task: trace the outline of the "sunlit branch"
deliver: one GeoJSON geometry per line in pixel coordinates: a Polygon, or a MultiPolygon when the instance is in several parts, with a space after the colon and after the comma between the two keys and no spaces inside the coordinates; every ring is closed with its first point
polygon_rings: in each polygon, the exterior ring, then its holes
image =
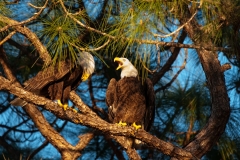
{"type": "Polygon", "coordinates": [[[95,134],[94,132],[89,132],[91,133],[86,133],[84,134],[79,136],[80,141],[79,142],[76,146],[76,148],[80,151],[81,151],[88,145],[90,141],[94,138],[95,134]]]}
{"type": "Polygon", "coordinates": [[[88,49],[80,47],[79,47],[76,45],[70,42],[69,44],[78,49],[82,51],[89,51],[90,52],[97,51],[103,48],[109,44],[110,40],[109,38],[107,41],[107,43],[106,41],[103,45],[93,49],[88,48],[88,49]]]}
{"type": "Polygon", "coordinates": [[[96,32],[97,33],[108,37],[112,39],[115,39],[115,37],[106,33],[105,33],[93,28],[86,25],[81,22],[74,17],[73,14],[69,13],[66,8],[62,0],[59,0],[60,3],[63,9],[67,16],[68,16],[72,19],[78,24],[83,27],[89,30],[90,31],[96,32]]]}
{"type": "MultiPolygon", "coordinates": [[[[92,116],[82,114],[80,113],[76,113],[70,110],[65,111],[54,102],[46,98],[35,95],[28,91],[24,90],[24,89],[13,84],[8,80],[0,76],[0,84],[1,82],[0,90],[4,90],[16,95],[21,98],[29,102],[34,103],[46,109],[54,114],[60,118],[66,120],[68,120],[76,124],[81,124],[86,126],[91,127],[106,133],[106,132],[113,135],[133,137],[141,140],[149,145],[154,147],[158,150],[167,155],[175,157],[188,158],[192,158],[194,159],[192,154],[170,143],[161,140],[153,136],[144,130],[140,129],[136,130],[135,128],[130,126],[128,127],[123,127],[113,124],[108,123],[100,118],[93,112],[89,114],[92,116]]],[[[27,106],[26,105],[25,109],[32,112],[32,119],[37,119],[41,118],[40,123],[41,121],[39,128],[44,129],[41,123],[45,123],[42,117],[43,116],[39,110],[33,105],[27,106]]],[[[71,146],[70,149],[76,150],[78,149],[69,144],[61,137],[61,143],[65,142],[66,145],[71,146]]],[[[83,106],[77,108],[85,108],[85,111],[89,110],[87,106],[82,103],[83,106]]],[[[52,139],[54,140],[53,144],[60,142],[55,142],[56,139],[52,139]]],[[[54,136],[56,131],[53,130],[54,136]]],[[[64,147],[59,144],[61,148],[64,147]]]]}
{"type": "MultiPolygon", "coordinates": [[[[81,149],[87,145],[91,138],[91,137],[80,140],[76,146],[73,146],[70,144],[55,130],[53,128],[48,122],[43,115],[39,109],[34,105],[30,103],[27,104],[27,105],[23,107],[23,108],[31,118],[40,131],[47,140],[59,150],[63,157],[72,153],[74,154],[69,156],[76,158],[81,155],[80,153],[81,149]]],[[[6,82],[8,81],[10,83],[8,84],[3,84],[0,86],[0,90],[8,90],[14,86],[15,86],[15,89],[12,89],[18,92],[17,89],[20,85],[16,80],[16,79],[12,73],[10,68],[7,63],[7,61],[1,64],[3,64],[5,68],[4,69],[6,75],[10,80],[10,81],[6,79],[5,78],[0,76],[0,81],[2,80],[6,82]],[[17,83],[13,83],[11,82],[16,82],[17,83]]],[[[24,91],[18,95],[20,97],[27,92],[29,98],[30,98],[32,102],[36,101],[35,97],[34,96],[31,92],[29,93],[28,91],[24,91]]],[[[42,96],[43,99],[41,100],[46,101],[50,101],[42,96]]],[[[0,59],[2,59],[1,57],[5,57],[3,52],[0,53],[2,53],[0,59]]],[[[51,108],[56,105],[59,106],[56,104],[51,104],[53,105],[51,108]]],[[[40,96],[36,96],[41,99],[40,96]]],[[[56,103],[54,102],[49,102],[52,103],[56,103]]],[[[20,90],[23,88],[19,88],[20,90]]],[[[56,107],[59,108],[61,107],[56,107]]]]}
{"type": "Polygon", "coordinates": [[[147,67],[146,66],[144,62],[140,59],[140,61],[144,68],[151,74],[155,73],[160,67],[160,51],[158,45],[159,44],[156,44],[157,56],[157,67],[153,70],[151,70],[147,67]]]}
{"type": "Polygon", "coordinates": [[[194,14],[191,16],[189,20],[177,29],[174,31],[166,35],[152,34],[156,37],[166,38],[171,36],[177,33],[178,32],[184,27],[193,19],[197,12],[197,9],[194,14]]]}
{"type": "Polygon", "coordinates": [[[28,19],[27,20],[16,23],[11,23],[4,27],[0,29],[0,32],[2,32],[6,30],[11,27],[18,25],[23,25],[32,21],[36,19],[43,11],[46,7],[48,2],[48,0],[46,0],[46,1],[43,7],[36,7],[30,3],[27,3],[32,7],[40,9],[37,13],[34,13],[34,15],[28,19]]]}
{"type": "Polygon", "coordinates": [[[95,112],[94,112],[85,104],[84,103],[81,98],[77,95],[75,91],[71,91],[69,96],[70,100],[74,103],[81,113],[85,114],[89,116],[89,115],[93,116],[97,116],[95,112]]]}
{"type": "MultiPolygon", "coordinates": [[[[211,98],[211,113],[207,123],[199,133],[195,137],[191,142],[187,144],[184,148],[192,153],[199,158],[206,154],[219,140],[221,136],[226,128],[226,125],[229,119],[230,113],[230,101],[228,96],[224,74],[222,71],[222,68],[216,52],[207,51],[203,48],[198,50],[197,51],[198,55],[204,72],[206,76],[207,86],[209,90],[211,98]]],[[[202,32],[201,28],[196,20],[192,20],[185,28],[186,33],[187,32],[189,37],[192,39],[193,43],[202,44],[202,39],[195,38],[197,34],[202,32]]],[[[180,23],[184,23],[185,18],[190,17],[190,12],[188,8],[189,6],[185,5],[186,11],[187,11],[184,18],[180,19],[180,23]]],[[[207,41],[203,44],[213,45],[214,40],[210,39],[207,41]]]]}
{"type": "Polygon", "coordinates": [[[140,60],[140,61],[142,65],[144,68],[145,69],[151,74],[152,74],[158,70],[158,68],[154,69],[153,71],[149,69],[141,59],[140,60]]]}
{"type": "Polygon", "coordinates": [[[46,48],[41,42],[35,33],[34,33],[28,28],[24,26],[19,25],[19,22],[16,21],[7,17],[0,15],[0,22],[7,23],[7,24],[12,26],[16,31],[22,34],[27,37],[27,38],[34,46],[38,52],[41,58],[45,63],[45,65],[47,65],[51,62],[51,58],[49,53],[48,52],[46,48]]]}
{"type": "Polygon", "coordinates": [[[9,4],[7,5],[12,4],[16,4],[21,0],[15,0],[12,2],[8,2],[5,0],[4,1],[4,3],[9,4]]]}
{"type": "Polygon", "coordinates": [[[0,40],[0,46],[3,44],[13,36],[16,32],[17,31],[13,31],[7,35],[1,42],[0,40]]]}

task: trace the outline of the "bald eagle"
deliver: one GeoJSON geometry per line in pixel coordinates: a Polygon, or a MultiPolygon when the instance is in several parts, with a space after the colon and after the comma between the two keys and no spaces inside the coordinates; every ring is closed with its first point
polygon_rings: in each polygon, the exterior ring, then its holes
{"type": "MultiPolygon", "coordinates": [[[[155,95],[153,87],[151,80],[147,78],[143,84],[138,77],[138,72],[137,70],[128,59],[116,57],[113,62],[118,62],[117,70],[121,68],[121,78],[118,82],[114,79],[115,78],[111,79],[107,89],[106,96],[106,103],[108,107],[108,118],[111,123],[116,123],[123,126],[128,125],[132,125],[137,129],[141,128],[147,131],[149,131],[153,122],[155,113],[155,95]]],[[[131,141],[132,147],[137,145],[142,142],[141,141],[135,140],[134,144],[131,141]]]]}
{"type": "MultiPolygon", "coordinates": [[[[38,95],[43,96],[50,99],[55,101],[66,110],[68,106],[68,100],[70,91],[75,90],[81,82],[87,80],[90,75],[94,72],[95,66],[94,58],[93,57],[90,53],[86,52],[83,52],[78,55],[79,57],[78,58],[77,65],[73,65],[69,59],[59,62],[59,64],[54,66],[52,65],[39,72],[36,76],[30,79],[24,83],[24,88],[28,91],[30,91],[38,95]]],[[[14,100],[10,102],[13,106],[23,106],[27,104],[27,102],[19,98],[15,98],[14,100]]]]}

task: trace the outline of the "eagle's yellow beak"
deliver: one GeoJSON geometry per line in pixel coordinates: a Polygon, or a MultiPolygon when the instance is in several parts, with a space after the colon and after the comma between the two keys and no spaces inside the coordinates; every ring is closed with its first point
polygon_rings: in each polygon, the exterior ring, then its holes
{"type": "Polygon", "coordinates": [[[83,81],[85,81],[89,78],[90,74],[89,74],[84,71],[83,72],[81,79],[83,81]]]}
{"type": "Polygon", "coordinates": [[[121,58],[117,57],[116,57],[113,59],[115,60],[113,61],[118,63],[118,68],[117,66],[116,70],[120,70],[118,69],[122,68],[123,62],[121,58]]]}

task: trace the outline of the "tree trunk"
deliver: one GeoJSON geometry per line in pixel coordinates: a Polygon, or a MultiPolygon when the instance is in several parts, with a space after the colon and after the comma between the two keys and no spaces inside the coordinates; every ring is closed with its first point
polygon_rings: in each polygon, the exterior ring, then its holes
{"type": "MultiPolygon", "coordinates": [[[[194,155],[200,159],[205,153],[211,149],[213,145],[217,142],[224,131],[229,118],[230,112],[230,108],[229,99],[226,88],[224,76],[224,68],[220,64],[217,53],[213,51],[208,51],[204,49],[204,46],[213,46],[213,44],[210,40],[203,42],[200,38],[196,38],[198,34],[202,32],[199,26],[195,20],[190,21],[192,22],[186,24],[184,28],[188,35],[193,41],[197,45],[203,46],[202,48],[197,50],[198,55],[200,59],[201,64],[205,73],[208,87],[210,92],[212,104],[212,108],[211,115],[208,122],[205,126],[196,136],[194,140],[187,145],[184,149],[191,152],[194,155]]],[[[187,21],[186,20],[181,20],[182,24],[187,21]]],[[[201,37],[204,37],[204,33],[202,33],[201,37]]]]}

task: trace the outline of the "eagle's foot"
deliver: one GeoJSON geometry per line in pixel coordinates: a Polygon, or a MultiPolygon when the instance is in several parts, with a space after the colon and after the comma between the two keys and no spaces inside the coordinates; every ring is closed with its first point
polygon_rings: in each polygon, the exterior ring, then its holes
{"type": "Polygon", "coordinates": [[[121,122],[117,123],[118,125],[123,126],[127,126],[127,123],[120,121],[121,122]]]}
{"type": "Polygon", "coordinates": [[[65,104],[62,106],[63,108],[65,112],[68,108],[68,104],[65,104]]]}
{"type": "Polygon", "coordinates": [[[61,100],[56,100],[56,103],[65,110],[69,109],[68,108],[68,104],[63,104],[62,105],[61,100]]]}
{"type": "Polygon", "coordinates": [[[141,125],[137,125],[135,122],[131,125],[137,130],[141,128],[141,125]]]}

